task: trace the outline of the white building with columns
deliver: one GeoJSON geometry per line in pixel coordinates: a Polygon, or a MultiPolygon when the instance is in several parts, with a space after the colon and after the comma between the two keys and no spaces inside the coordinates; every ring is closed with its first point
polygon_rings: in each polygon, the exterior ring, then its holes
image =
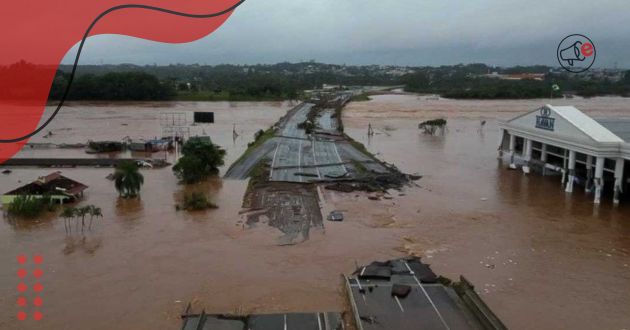
{"type": "Polygon", "coordinates": [[[616,205],[622,200],[630,200],[630,193],[625,190],[630,187],[627,175],[630,171],[630,118],[594,119],[572,106],[556,106],[546,105],[540,108],[507,121],[500,121],[499,126],[503,132],[500,154],[509,156],[510,168],[515,169],[521,167],[524,173],[528,174],[533,170],[544,175],[559,175],[564,190],[570,194],[576,189],[576,185],[582,186],[586,192],[594,194],[594,203],[599,204],[603,195],[610,195],[616,205]]]}

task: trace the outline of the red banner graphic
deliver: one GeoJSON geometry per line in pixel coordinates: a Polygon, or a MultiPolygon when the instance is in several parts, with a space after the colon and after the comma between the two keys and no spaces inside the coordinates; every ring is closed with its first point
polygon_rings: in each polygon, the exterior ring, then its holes
{"type": "Polygon", "coordinates": [[[179,0],[175,1],[159,0],[143,0],[130,4],[115,0],[36,0],[7,2],[0,14],[0,25],[2,50],[0,54],[0,164],[15,155],[27,141],[30,134],[37,130],[44,111],[52,82],[59,64],[70,48],[88,36],[103,34],[119,34],[168,43],[182,43],[194,41],[208,35],[222,25],[242,0],[179,0]]]}

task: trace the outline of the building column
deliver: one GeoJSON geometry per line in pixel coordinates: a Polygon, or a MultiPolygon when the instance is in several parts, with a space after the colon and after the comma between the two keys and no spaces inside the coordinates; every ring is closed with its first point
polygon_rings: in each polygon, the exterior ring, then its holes
{"type": "Polygon", "coordinates": [[[568,180],[566,186],[565,192],[572,193],[573,191],[574,184],[575,178],[575,169],[576,157],[576,153],[574,150],[570,150],[569,152],[568,169],[568,180]]]}
{"type": "Polygon", "coordinates": [[[561,180],[561,187],[564,187],[565,185],[567,173],[567,163],[568,159],[567,154],[567,149],[564,149],[563,154],[563,160],[561,180]]]}
{"type": "Polygon", "coordinates": [[[541,153],[541,162],[543,163],[542,174],[544,177],[546,174],[546,170],[547,156],[547,144],[543,143],[542,142],[541,153]]]}
{"type": "Polygon", "coordinates": [[[585,188],[585,192],[587,192],[591,191],[592,184],[593,178],[593,168],[592,166],[593,156],[589,155],[587,155],[586,163],[587,179],[586,177],[585,188]]]}
{"type": "Polygon", "coordinates": [[[509,135],[509,133],[507,130],[503,129],[501,129],[502,132],[501,137],[502,135],[501,142],[501,143],[498,149],[498,159],[502,159],[503,157],[503,142],[506,135],[510,136],[509,135]]]}
{"type": "Polygon", "coordinates": [[[615,177],[614,188],[614,194],[613,203],[616,205],[620,204],[619,203],[619,195],[623,192],[622,189],[622,184],[624,168],[624,159],[619,157],[616,161],[614,177],[615,177]]]}
{"type": "Polygon", "coordinates": [[[522,168],[523,172],[526,174],[530,173],[530,166],[532,151],[532,140],[530,139],[524,139],[524,164],[522,168]]]}
{"type": "Polygon", "coordinates": [[[516,141],[516,137],[514,134],[510,134],[509,144],[509,148],[510,162],[509,168],[514,169],[516,169],[516,166],[514,162],[514,157],[516,141]]]}
{"type": "Polygon", "coordinates": [[[596,204],[600,204],[601,200],[601,195],[603,188],[604,183],[603,178],[604,160],[606,159],[603,157],[597,157],[596,160],[594,186],[595,184],[595,192],[594,203],[596,204]]]}

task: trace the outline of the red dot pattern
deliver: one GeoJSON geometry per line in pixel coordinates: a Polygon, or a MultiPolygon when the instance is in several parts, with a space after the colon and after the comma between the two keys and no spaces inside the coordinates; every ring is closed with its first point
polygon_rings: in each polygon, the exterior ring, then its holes
{"type": "Polygon", "coordinates": [[[40,283],[35,283],[33,286],[33,290],[36,292],[41,292],[43,289],[43,285],[40,283]]]}
{"type": "MultiPolygon", "coordinates": [[[[16,259],[17,263],[21,266],[16,272],[16,274],[20,280],[16,288],[21,293],[26,293],[30,287],[25,282],[27,281],[29,272],[25,267],[29,259],[26,255],[22,254],[17,256],[16,259]]],[[[17,299],[16,303],[20,310],[16,313],[16,318],[21,321],[26,320],[29,316],[22,308],[28,307],[28,301],[26,297],[20,295],[17,299]]],[[[43,286],[39,279],[45,274],[39,266],[32,271],[32,274],[36,281],[32,286],[32,290],[37,293],[43,292],[43,286]]],[[[33,299],[32,304],[36,309],[32,314],[33,320],[40,320],[43,318],[43,314],[37,309],[43,305],[43,301],[42,297],[38,295],[33,299]]],[[[37,254],[32,257],[32,262],[36,265],[41,265],[43,262],[43,256],[37,254]]]]}
{"type": "Polygon", "coordinates": [[[27,285],[21,282],[21,283],[18,284],[17,289],[20,292],[24,292],[28,289],[27,285]]]}

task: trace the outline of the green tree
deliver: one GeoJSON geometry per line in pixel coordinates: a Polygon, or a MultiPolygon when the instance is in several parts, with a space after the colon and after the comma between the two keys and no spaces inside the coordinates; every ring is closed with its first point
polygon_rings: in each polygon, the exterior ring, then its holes
{"type": "Polygon", "coordinates": [[[183,182],[187,184],[198,182],[206,178],[211,175],[215,175],[219,172],[218,168],[224,164],[224,158],[227,152],[217,145],[213,144],[209,137],[191,137],[184,145],[182,149],[182,156],[173,168],[175,175],[183,182]]]}
{"type": "Polygon", "coordinates": [[[70,230],[71,230],[71,225],[70,220],[74,218],[76,216],[77,212],[76,208],[71,207],[68,207],[64,208],[60,215],[64,220],[64,224],[66,231],[66,232],[70,230]]]}
{"type": "Polygon", "coordinates": [[[77,216],[80,217],[81,217],[81,228],[83,232],[83,230],[85,223],[85,218],[86,216],[91,214],[92,210],[92,206],[90,205],[88,205],[77,209],[77,216]]]}
{"type": "Polygon", "coordinates": [[[90,205],[90,212],[89,210],[90,220],[89,229],[91,229],[92,223],[94,217],[99,218],[99,217],[102,218],[103,216],[101,208],[93,205],[90,205]]]}
{"type": "Polygon", "coordinates": [[[115,170],[114,177],[115,187],[118,192],[120,197],[129,198],[137,197],[144,182],[144,177],[139,171],[137,164],[134,161],[128,160],[120,163],[115,170]]]}

